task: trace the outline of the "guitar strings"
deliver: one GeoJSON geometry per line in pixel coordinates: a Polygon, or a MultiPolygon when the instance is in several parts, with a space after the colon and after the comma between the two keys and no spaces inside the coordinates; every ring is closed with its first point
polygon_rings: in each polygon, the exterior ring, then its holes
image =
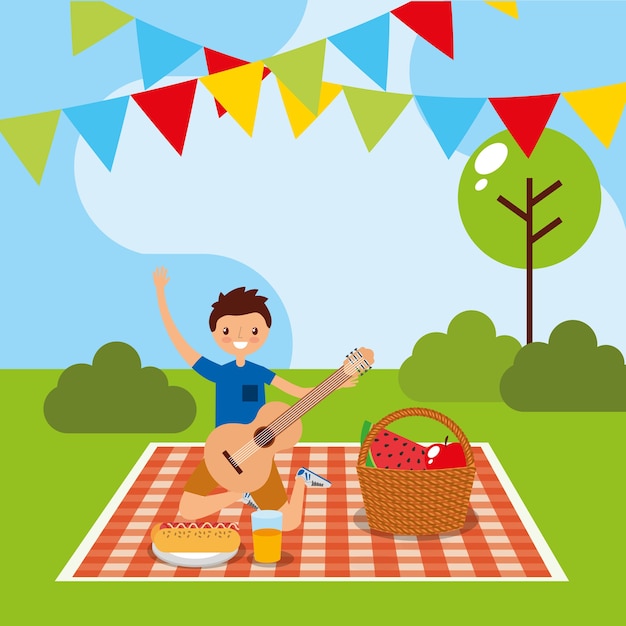
{"type": "MultiPolygon", "coordinates": [[[[267,438],[263,438],[263,444],[272,439],[272,435],[279,434],[292,423],[291,414],[297,413],[299,408],[303,406],[307,408],[300,414],[303,414],[311,408],[318,402],[317,397],[321,394],[322,398],[338,387],[353,374],[366,369],[358,359],[352,360],[353,352],[348,356],[349,364],[353,369],[344,377],[346,366],[339,369],[325,381],[306,395],[295,405],[291,407],[274,422],[279,427],[275,433],[274,429],[269,429],[271,434],[267,438]],[[345,378],[337,383],[334,378],[345,378]],[[328,391],[327,387],[332,387],[328,391]]],[[[369,368],[369,363],[359,354],[369,368]]]]}
{"type": "MultiPolygon", "coordinates": [[[[342,374],[342,370],[338,370],[319,386],[306,395],[297,403],[285,411],[274,423],[278,427],[276,434],[273,429],[268,429],[267,433],[261,435],[258,440],[252,439],[230,456],[237,464],[245,462],[260,447],[271,441],[272,437],[283,431],[283,423],[287,426],[291,419],[290,414],[294,412],[294,407],[299,408],[306,405],[305,412],[317,402],[308,397],[315,392],[316,396],[328,387],[334,387],[334,380],[338,375],[342,374]]],[[[328,392],[332,392],[332,388],[328,392]]]]}
{"type": "MultiPolygon", "coordinates": [[[[345,372],[345,366],[338,370],[319,386],[310,392],[295,405],[291,407],[274,422],[279,427],[277,433],[282,432],[291,422],[291,413],[297,412],[296,410],[303,406],[307,407],[303,413],[316,404],[317,400],[313,400],[313,397],[317,398],[320,392],[323,392],[323,397],[329,394],[332,390],[340,385],[335,385],[335,378],[341,377],[345,372]],[[328,386],[332,387],[329,391],[325,391],[328,386]]],[[[254,439],[251,440],[231,456],[231,459],[237,463],[243,462],[260,447],[271,440],[275,433],[272,429],[268,429],[268,433],[260,437],[258,441],[254,439]]],[[[366,368],[355,358],[353,361],[354,351],[348,357],[349,363],[352,367],[351,374],[366,368]]],[[[367,360],[363,359],[366,365],[369,367],[367,360]]],[[[359,351],[359,357],[364,358],[359,351]]]]}
{"type": "Polygon", "coordinates": [[[315,389],[310,392],[303,397],[300,402],[286,410],[273,424],[275,425],[267,430],[271,431],[264,439],[263,443],[269,441],[272,437],[281,433],[293,423],[291,416],[292,413],[299,413],[304,414],[311,408],[316,405],[318,401],[317,396],[323,398],[337,388],[342,384],[341,380],[335,382],[333,378],[339,378],[336,373],[315,389]],[[302,411],[296,410],[302,408],[302,411]]]}
{"type": "MultiPolygon", "coordinates": [[[[249,441],[229,457],[237,464],[245,462],[259,447],[262,447],[278,434],[279,434],[292,423],[291,414],[304,406],[303,414],[311,408],[318,402],[317,398],[321,393],[323,398],[346,381],[340,381],[338,385],[335,379],[344,377],[345,373],[345,367],[342,367],[329,377],[320,385],[307,394],[297,403],[285,411],[274,423],[277,427],[276,431],[268,428],[266,433],[261,435],[258,440],[253,439],[249,441]]],[[[346,380],[350,378],[351,375],[364,369],[363,365],[359,360],[353,361],[350,359],[351,353],[348,357],[351,368],[351,373],[347,375],[346,380]]]]}
{"type": "MultiPolygon", "coordinates": [[[[317,397],[321,392],[323,397],[328,394],[334,389],[339,387],[343,381],[336,384],[335,378],[342,378],[345,371],[345,367],[338,370],[319,386],[310,392],[295,405],[291,407],[281,416],[275,421],[275,425],[279,428],[275,431],[269,427],[267,434],[262,434],[257,440],[253,439],[246,444],[229,457],[237,463],[243,462],[250,456],[266,443],[268,443],[275,435],[280,433],[292,423],[291,414],[297,411],[301,407],[306,407],[302,415],[318,402],[317,397]],[[328,391],[327,387],[332,387],[328,391]]],[[[351,360],[352,352],[348,357],[352,368],[351,374],[369,369],[369,364],[366,359],[363,359],[368,368],[364,367],[357,359],[351,360]]],[[[362,359],[362,354],[358,354],[362,359]]]]}
{"type": "MultiPolygon", "coordinates": [[[[262,435],[259,439],[262,445],[272,439],[272,437],[284,431],[293,421],[291,417],[292,413],[298,413],[300,408],[305,407],[301,414],[303,414],[318,402],[317,397],[321,395],[322,398],[341,385],[343,381],[337,381],[334,379],[343,378],[344,373],[343,368],[338,370],[321,384],[303,397],[298,403],[288,409],[272,423],[276,427],[266,429],[269,431],[267,435],[262,435]]],[[[253,440],[252,445],[258,443],[253,440]]]]}
{"type": "MultiPolygon", "coordinates": [[[[238,463],[244,462],[248,458],[261,447],[270,441],[292,423],[291,416],[293,407],[291,407],[273,423],[273,428],[266,427],[266,432],[261,433],[259,437],[251,440],[233,455],[238,463]]],[[[297,409],[304,408],[303,413],[316,404],[316,400],[310,400],[297,403],[297,409]]],[[[325,385],[324,387],[320,386],[316,389],[316,396],[326,391],[325,387],[330,385],[325,385]]],[[[307,395],[302,400],[307,400],[307,395]]],[[[332,387],[328,392],[332,392],[332,387]]],[[[335,385],[330,386],[335,388],[335,385]]]]}

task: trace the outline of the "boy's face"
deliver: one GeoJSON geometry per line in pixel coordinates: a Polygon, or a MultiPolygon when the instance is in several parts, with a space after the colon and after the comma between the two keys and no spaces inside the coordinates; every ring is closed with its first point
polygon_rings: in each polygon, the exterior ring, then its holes
{"type": "Polygon", "coordinates": [[[218,345],[228,353],[237,356],[245,356],[258,350],[264,343],[269,333],[269,327],[261,314],[255,312],[241,315],[225,315],[219,318],[212,334],[218,345]]]}

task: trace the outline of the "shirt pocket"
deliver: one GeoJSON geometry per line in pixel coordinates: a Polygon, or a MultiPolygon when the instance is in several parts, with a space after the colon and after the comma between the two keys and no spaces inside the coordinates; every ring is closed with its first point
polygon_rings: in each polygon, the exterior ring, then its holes
{"type": "Polygon", "coordinates": [[[258,385],[242,385],[242,402],[259,402],[259,392],[258,385]]]}

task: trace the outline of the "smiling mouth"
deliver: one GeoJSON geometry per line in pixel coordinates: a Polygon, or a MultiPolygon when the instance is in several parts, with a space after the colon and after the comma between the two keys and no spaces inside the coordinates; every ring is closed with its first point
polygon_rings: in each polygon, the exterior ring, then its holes
{"type": "Polygon", "coordinates": [[[244,349],[248,344],[248,342],[244,341],[235,341],[234,340],[233,345],[236,349],[244,349]]]}

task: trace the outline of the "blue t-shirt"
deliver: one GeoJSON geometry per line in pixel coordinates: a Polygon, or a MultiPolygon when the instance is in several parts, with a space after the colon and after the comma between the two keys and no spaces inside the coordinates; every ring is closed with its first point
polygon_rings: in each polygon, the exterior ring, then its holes
{"type": "Polygon", "coordinates": [[[202,356],[194,365],[193,369],[202,376],[216,384],[216,427],[228,423],[237,423],[246,424],[253,421],[258,411],[265,403],[265,384],[270,385],[276,374],[264,367],[248,361],[240,368],[235,361],[220,365],[202,356]]]}

